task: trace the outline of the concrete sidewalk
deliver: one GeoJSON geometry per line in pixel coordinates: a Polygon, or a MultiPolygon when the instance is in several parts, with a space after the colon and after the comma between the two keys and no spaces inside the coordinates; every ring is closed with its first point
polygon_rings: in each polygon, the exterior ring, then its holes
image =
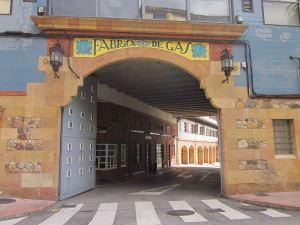
{"type": "Polygon", "coordinates": [[[0,220],[14,218],[22,216],[24,216],[47,209],[55,203],[57,203],[54,201],[42,200],[22,199],[15,199],[17,198],[10,199],[2,197],[0,197],[0,220]],[[8,202],[4,204],[1,204],[5,202],[8,202]],[[13,201],[14,202],[9,202],[9,201],[13,201]]]}
{"type": "Polygon", "coordinates": [[[266,207],[270,207],[274,208],[285,209],[300,210],[300,191],[297,191],[293,192],[285,192],[267,193],[249,194],[228,196],[229,199],[237,201],[251,204],[266,207]]]}

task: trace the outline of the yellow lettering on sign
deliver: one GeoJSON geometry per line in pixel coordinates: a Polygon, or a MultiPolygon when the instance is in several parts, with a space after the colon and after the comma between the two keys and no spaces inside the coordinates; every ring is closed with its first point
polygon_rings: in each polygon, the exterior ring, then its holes
{"type": "Polygon", "coordinates": [[[78,38],[74,40],[74,57],[94,57],[99,56],[108,52],[113,51],[118,49],[139,47],[154,48],[168,51],[182,56],[191,60],[209,60],[209,43],[196,42],[178,41],[156,40],[146,40],[124,39],[111,39],[97,38],[93,39],[89,38],[78,38]]]}

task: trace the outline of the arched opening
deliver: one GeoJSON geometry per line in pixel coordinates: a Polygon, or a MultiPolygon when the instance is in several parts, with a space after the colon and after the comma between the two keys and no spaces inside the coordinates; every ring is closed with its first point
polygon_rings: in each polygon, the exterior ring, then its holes
{"type": "Polygon", "coordinates": [[[195,153],[194,146],[191,145],[189,149],[189,164],[194,164],[195,162],[195,153]]]}
{"type": "Polygon", "coordinates": [[[198,148],[198,164],[201,165],[204,163],[204,158],[203,153],[204,155],[203,148],[204,147],[200,146],[198,148]]]}
{"type": "MultiPolygon", "coordinates": [[[[100,62],[98,57],[89,60],[87,67],[77,68],[82,74],[92,71],[92,75],[85,78],[83,86],[79,88],[77,96],[73,98],[72,102],[64,108],[63,121],[65,121],[62,142],[67,148],[72,141],[68,133],[73,129],[68,127],[75,117],[69,115],[71,108],[75,114],[81,115],[78,121],[80,132],[84,133],[92,130],[98,136],[93,144],[86,141],[87,136],[82,136],[81,140],[84,147],[91,151],[80,151],[80,153],[88,154],[81,157],[90,159],[89,167],[91,171],[89,175],[93,174],[97,184],[123,176],[145,173],[152,173],[162,168],[170,166],[170,149],[174,148],[178,153],[174,154],[179,160],[173,160],[186,167],[193,163],[195,168],[198,164],[209,163],[209,150],[207,146],[196,150],[189,139],[181,140],[190,143],[183,144],[176,142],[180,132],[185,132],[187,136],[199,136],[203,138],[204,125],[200,126],[201,117],[215,116],[217,111],[206,96],[204,90],[200,88],[200,79],[203,75],[199,68],[204,70],[206,63],[201,62],[196,70],[194,63],[184,60],[177,63],[180,57],[162,53],[156,61],[141,58],[139,53],[131,53],[139,55],[139,59],[124,60],[112,52],[112,56],[116,62],[112,63],[107,61],[100,62]],[[180,117],[193,122],[188,124],[182,130],[177,122],[180,117]],[[93,145],[95,152],[94,158],[91,155],[93,145]],[[97,70],[93,63],[98,64],[97,70]],[[178,150],[176,146],[183,146],[178,150]],[[87,101],[85,105],[80,103],[87,101]]],[[[70,183],[63,180],[68,169],[64,160],[67,160],[68,152],[64,152],[61,163],[62,167],[61,176],[63,189],[65,193],[69,190],[70,183]]],[[[92,177],[85,178],[86,172],[79,178],[91,183],[92,177]]],[[[81,190],[85,190],[91,187],[75,187],[81,190]]],[[[82,59],[81,64],[88,59],[82,59]]],[[[74,125],[77,121],[73,121],[74,125]]]]}
{"type": "Polygon", "coordinates": [[[209,151],[208,146],[204,146],[204,163],[209,163],[209,151]]]}
{"type": "Polygon", "coordinates": [[[209,163],[212,164],[215,162],[214,159],[214,157],[215,155],[213,146],[209,146],[209,163]]]}
{"type": "Polygon", "coordinates": [[[186,146],[183,146],[181,150],[181,163],[184,164],[188,164],[188,150],[186,146]]]}

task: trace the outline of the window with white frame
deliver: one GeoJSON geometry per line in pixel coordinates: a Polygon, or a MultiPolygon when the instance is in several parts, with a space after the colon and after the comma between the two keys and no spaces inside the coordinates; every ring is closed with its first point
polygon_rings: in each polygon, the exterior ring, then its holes
{"type": "Polygon", "coordinates": [[[253,0],[242,0],[242,8],[244,12],[253,12],[253,0]]]}
{"type": "Polygon", "coordinates": [[[72,150],[72,145],[73,144],[69,143],[67,145],[67,150],[70,150],[68,151],[72,150]]]}
{"type": "Polygon", "coordinates": [[[79,175],[83,175],[84,171],[83,168],[79,168],[79,175]]]}
{"type": "Polygon", "coordinates": [[[94,125],[90,125],[90,131],[92,131],[93,133],[94,129],[94,125]]]}
{"type": "Polygon", "coordinates": [[[95,101],[93,94],[92,96],[91,94],[90,101],[92,103],[96,102],[95,101]]]}
{"type": "Polygon", "coordinates": [[[93,121],[94,121],[94,115],[92,113],[90,116],[90,120],[93,121]]]}
{"type": "Polygon", "coordinates": [[[85,93],[82,91],[80,95],[81,97],[81,99],[85,99],[85,93]]]}
{"type": "Polygon", "coordinates": [[[281,25],[298,26],[300,25],[299,0],[262,0],[263,2],[263,8],[264,20],[265,24],[281,25]]]}
{"type": "Polygon", "coordinates": [[[126,144],[121,144],[121,167],[126,167],[126,161],[127,155],[126,144]]]}
{"type": "Polygon", "coordinates": [[[273,122],[273,129],[274,143],[275,151],[276,155],[292,155],[294,151],[293,150],[293,138],[292,134],[293,120],[278,119],[274,119],[273,122]]]}
{"type": "Polygon", "coordinates": [[[68,126],[66,126],[70,129],[73,128],[73,122],[72,121],[68,121],[68,126]]]}
{"type": "Polygon", "coordinates": [[[12,0],[0,0],[0,16],[1,14],[3,15],[7,15],[11,14],[12,0]]]}
{"type": "Polygon", "coordinates": [[[83,112],[81,112],[80,116],[81,118],[85,118],[85,113],[83,112]]]}
{"type": "Polygon", "coordinates": [[[72,164],[72,158],[73,157],[69,156],[68,155],[66,164],[68,165],[72,164]]]}
{"type": "Polygon", "coordinates": [[[118,145],[116,144],[97,144],[96,147],[96,151],[95,164],[96,164],[95,168],[98,170],[107,170],[117,168],[118,162],[118,145]]]}
{"type": "Polygon", "coordinates": [[[80,155],[79,158],[79,163],[83,163],[84,162],[84,158],[83,155],[80,155]]]}
{"type": "Polygon", "coordinates": [[[67,170],[67,175],[66,173],[67,178],[70,178],[71,176],[71,170],[67,170]]]}
{"type": "Polygon", "coordinates": [[[92,149],[93,151],[93,144],[91,144],[89,146],[91,151],[92,149]]]}
{"type": "Polygon", "coordinates": [[[80,143],[80,150],[84,150],[84,144],[80,143]]]}
{"type": "Polygon", "coordinates": [[[93,172],[93,166],[89,166],[89,171],[90,173],[93,172]]]}
{"type": "Polygon", "coordinates": [[[84,130],[84,124],[82,123],[80,123],[80,130],[84,130]]]}
{"type": "Polygon", "coordinates": [[[73,115],[73,109],[71,108],[69,108],[68,113],[68,115],[73,115]]]}
{"type": "Polygon", "coordinates": [[[90,154],[89,161],[92,162],[93,160],[93,156],[94,155],[90,154]]]}

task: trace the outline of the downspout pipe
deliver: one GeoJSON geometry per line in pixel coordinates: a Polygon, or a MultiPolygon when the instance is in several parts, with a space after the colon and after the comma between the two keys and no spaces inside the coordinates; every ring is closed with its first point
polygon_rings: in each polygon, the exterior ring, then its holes
{"type": "MultiPolygon", "coordinates": [[[[203,39],[199,40],[195,39],[191,39],[191,41],[198,41],[211,43],[232,44],[244,45],[245,56],[245,60],[247,64],[246,72],[247,80],[247,87],[248,95],[250,99],[266,98],[270,99],[274,98],[281,99],[296,99],[300,98],[300,94],[261,94],[256,92],[254,85],[253,71],[252,62],[252,56],[250,42],[246,40],[223,40],[203,39]]],[[[70,53],[70,44],[71,40],[75,38],[86,37],[94,38],[101,37],[101,35],[81,35],[59,34],[45,34],[44,32],[36,33],[27,33],[16,31],[6,31],[0,33],[0,37],[9,37],[32,38],[66,38],[70,40],[69,45],[69,55],[70,53]]],[[[75,72],[71,66],[70,62],[68,60],[68,65],[70,70],[76,75],[79,80],[80,76],[75,72]]]]}

